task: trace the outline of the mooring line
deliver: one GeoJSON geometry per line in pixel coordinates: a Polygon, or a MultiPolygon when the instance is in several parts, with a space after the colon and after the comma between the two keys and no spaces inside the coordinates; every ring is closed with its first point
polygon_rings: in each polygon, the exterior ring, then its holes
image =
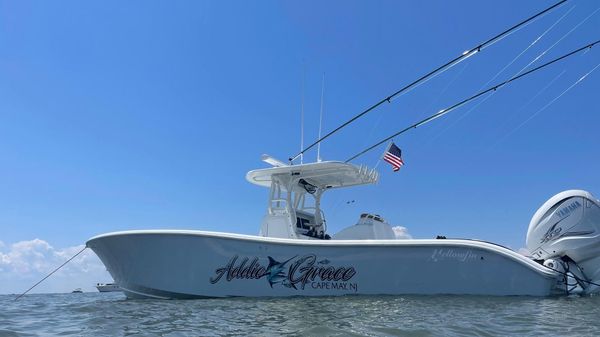
{"type": "Polygon", "coordinates": [[[576,276],[574,273],[568,274],[568,270],[567,272],[552,268],[544,265],[544,267],[545,267],[554,271],[566,277],[573,277],[576,281],[586,283],[589,285],[593,285],[599,287],[600,287],[600,284],[584,279],[582,279],[576,276]]]}
{"type": "Polygon", "coordinates": [[[15,298],[14,301],[18,300],[20,298],[26,294],[38,285],[49,277],[68,263],[84,251],[88,247],[85,247],[82,249],[69,259],[42,279],[35,284],[26,291],[15,298]]]}

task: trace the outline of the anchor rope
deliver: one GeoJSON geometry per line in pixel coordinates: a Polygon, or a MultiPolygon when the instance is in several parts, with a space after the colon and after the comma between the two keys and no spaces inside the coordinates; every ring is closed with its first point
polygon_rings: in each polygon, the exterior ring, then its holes
{"type": "Polygon", "coordinates": [[[547,266],[543,266],[554,271],[564,276],[569,277],[573,277],[576,281],[581,282],[588,283],[586,284],[594,285],[600,287],[600,284],[587,280],[577,277],[574,273],[568,274],[568,270],[567,272],[561,271],[547,266]]]}
{"type": "Polygon", "coordinates": [[[42,279],[32,286],[27,290],[26,291],[15,298],[14,301],[16,301],[30,291],[49,277],[68,263],[84,251],[88,247],[85,247],[82,249],[57,268],[47,275],[42,279]]]}

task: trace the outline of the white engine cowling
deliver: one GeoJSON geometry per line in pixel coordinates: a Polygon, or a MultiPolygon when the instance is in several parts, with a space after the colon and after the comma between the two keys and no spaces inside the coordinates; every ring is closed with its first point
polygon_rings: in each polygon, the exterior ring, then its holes
{"type": "Polygon", "coordinates": [[[533,258],[538,260],[557,259],[564,260],[568,268],[571,259],[574,262],[588,282],[582,285],[586,293],[597,292],[600,288],[592,283],[600,283],[600,202],[588,192],[581,190],[570,190],[559,193],[542,205],[534,215],[529,226],[526,241],[527,248],[531,253],[533,258]]]}

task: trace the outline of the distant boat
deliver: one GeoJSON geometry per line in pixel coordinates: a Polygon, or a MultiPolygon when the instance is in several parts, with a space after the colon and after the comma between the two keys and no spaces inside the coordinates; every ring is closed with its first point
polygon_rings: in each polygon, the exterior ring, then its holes
{"type": "Polygon", "coordinates": [[[99,292],[110,292],[121,291],[120,287],[117,284],[113,283],[97,283],[96,286],[99,292]]]}
{"type": "Polygon", "coordinates": [[[82,289],[80,288],[76,288],[76,289],[71,292],[73,293],[83,293],[82,289]]]}

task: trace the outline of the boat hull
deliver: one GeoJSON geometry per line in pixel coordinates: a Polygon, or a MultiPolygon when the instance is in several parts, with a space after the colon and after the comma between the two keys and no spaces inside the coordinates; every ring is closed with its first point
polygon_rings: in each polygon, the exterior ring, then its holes
{"type": "Polygon", "coordinates": [[[332,240],[293,240],[197,231],[129,231],[100,235],[89,240],[87,244],[100,258],[115,281],[128,297],[185,298],[292,296],[306,296],[430,294],[515,295],[548,296],[556,293],[557,273],[504,247],[473,240],[359,240],[352,241],[332,240]]]}
{"type": "Polygon", "coordinates": [[[106,284],[104,285],[96,285],[97,290],[100,292],[117,292],[121,291],[121,290],[118,285],[114,284],[106,284]]]}

